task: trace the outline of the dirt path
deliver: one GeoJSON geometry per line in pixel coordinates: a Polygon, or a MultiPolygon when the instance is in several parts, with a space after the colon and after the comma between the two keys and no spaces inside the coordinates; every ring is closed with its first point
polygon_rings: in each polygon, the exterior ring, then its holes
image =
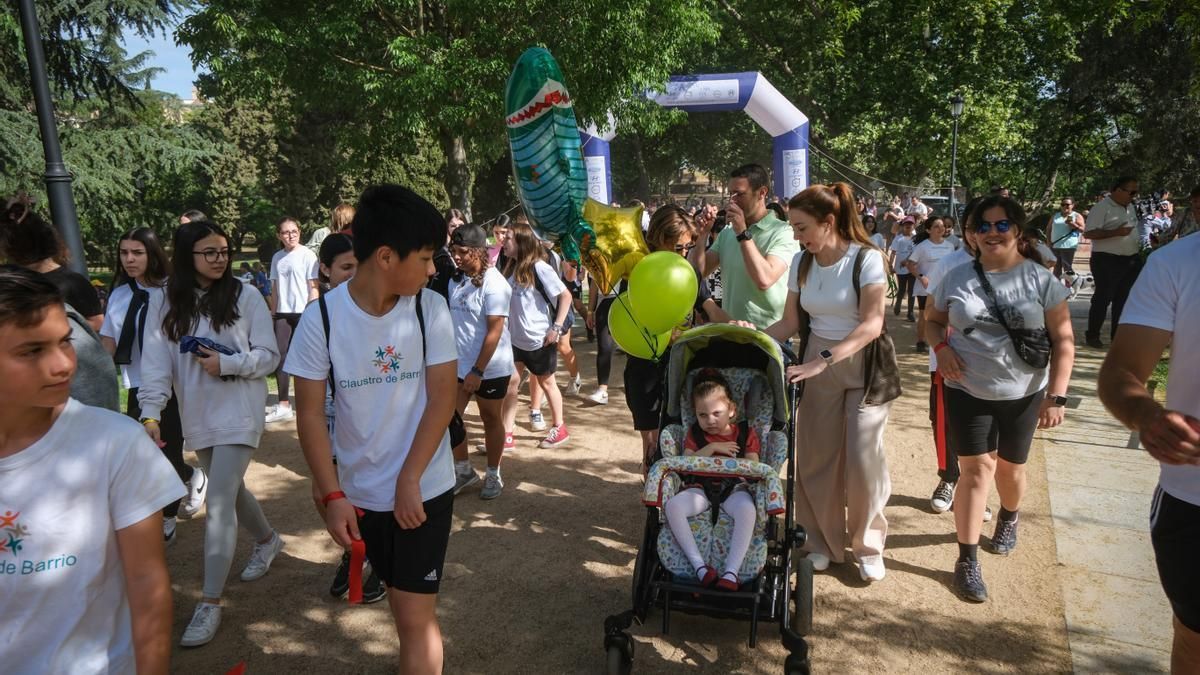
{"type": "MultiPolygon", "coordinates": [[[[446,641],[446,673],[602,673],[602,619],[627,607],[634,556],[641,534],[639,443],[619,388],[623,358],[617,357],[609,406],[567,398],[571,442],[558,450],[538,450],[524,412],[518,417],[518,450],[504,460],[505,495],[485,503],[472,487],[458,499],[439,614],[446,641]]],[[[979,607],[958,601],[949,588],[956,551],[951,514],[932,515],[927,501],[937,480],[926,407],[928,382],[925,357],[912,353],[912,325],[890,319],[906,376],[906,395],[894,404],[886,438],[892,479],[886,580],[867,587],[852,565],[834,566],[816,579],[815,632],[810,641],[814,672],[1067,672],[1071,668],[1040,443],[1032,454],[1019,550],[1007,559],[980,553],[992,601],[979,607]]],[[[248,673],[385,673],[395,668],[396,640],[385,603],[352,608],[327,596],[337,555],[311,505],[306,468],[291,424],[277,426],[266,435],[246,479],[288,546],[265,578],[249,585],[236,580],[251,544],[242,534],[218,638],[210,645],[194,650],[174,649],[175,672],[222,673],[244,660],[248,673]]],[[[658,636],[658,614],[636,629],[635,672],[779,673],[784,655],[775,626],[762,625],[758,649],[746,647],[747,624],[675,615],[670,637],[658,636]]],[[[181,633],[199,596],[203,535],[203,517],[180,524],[178,542],[168,553],[176,595],[175,636],[181,633]]],[[[586,381],[594,374],[593,346],[577,338],[586,381]]],[[[478,420],[468,419],[473,438],[478,436],[478,420]]],[[[478,469],[483,457],[471,456],[478,469]]]]}

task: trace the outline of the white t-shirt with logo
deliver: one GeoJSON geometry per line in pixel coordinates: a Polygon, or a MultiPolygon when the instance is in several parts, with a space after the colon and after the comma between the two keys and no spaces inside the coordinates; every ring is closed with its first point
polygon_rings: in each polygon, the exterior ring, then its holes
{"type": "MultiPolygon", "coordinates": [[[[488,318],[496,316],[505,317],[509,315],[512,289],[502,275],[494,268],[490,268],[485,272],[481,286],[476,287],[470,278],[450,281],[448,293],[450,314],[453,320],[458,356],[458,378],[464,379],[476,363],[483,346],[488,328],[488,318]]],[[[509,331],[506,325],[491,359],[484,370],[483,379],[491,379],[511,375],[514,370],[514,362],[509,331]]]]}
{"type": "MultiPolygon", "coordinates": [[[[1200,419],[1200,352],[1195,347],[1200,341],[1200,267],[1195,263],[1200,256],[1200,237],[1187,237],[1171,243],[1150,255],[1131,292],[1121,317],[1121,324],[1139,325],[1172,332],[1172,344],[1180,347],[1172,350],[1167,386],[1166,408],[1200,419]]],[[[1178,466],[1161,464],[1160,484],[1165,491],[1178,499],[1200,506],[1200,466],[1178,466]]]]}
{"type": "MultiPolygon", "coordinates": [[[[512,290],[509,318],[509,329],[513,347],[526,351],[535,351],[542,348],[544,339],[554,322],[553,311],[535,285],[525,286],[519,285],[511,275],[508,280],[512,290]]],[[[535,263],[534,271],[551,301],[556,301],[556,297],[567,289],[554,269],[544,262],[539,261],[535,263]]]]}
{"type": "MultiPolygon", "coordinates": [[[[108,337],[119,343],[125,320],[133,295],[128,284],[122,284],[113,290],[110,294],[102,326],[99,332],[101,336],[108,337]]],[[[123,386],[127,389],[141,387],[140,363],[141,359],[141,346],[135,332],[131,355],[131,362],[121,366],[123,386]]],[[[148,287],[138,284],[139,288],[148,292],[152,302],[155,297],[164,294],[164,289],[160,287],[148,287]]]]}
{"type": "Polygon", "coordinates": [[[927,296],[931,294],[932,280],[928,289],[919,281],[919,276],[928,276],[939,260],[953,253],[955,249],[953,244],[947,240],[935,244],[930,238],[916,245],[909,257],[909,261],[917,264],[918,274],[918,280],[914,287],[914,296],[927,296]]]}
{"type": "Polygon", "coordinates": [[[276,314],[298,314],[303,312],[309,301],[309,282],[319,278],[319,261],[315,253],[305,246],[298,246],[290,252],[281,249],[272,257],[270,278],[273,283],[273,292],[276,298],[275,309],[276,314]]]}
{"type": "Polygon", "coordinates": [[[904,262],[908,259],[914,248],[911,237],[901,234],[897,234],[893,239],[889,250],[895,252],[895,261],[893,266],[893,270],[896,274],[901,276],[909,274],[904,262]]]}
{"type": "Polygon", "coordinates": [[[131,673],[136,670],[130,609],[116,533],[150,517],[187,493],[173,468],[139,424],[122,415],[70,400],[43,438],[14,455],[0,459],[0,618],[0,654],[4,655],[2,671],[10,674],[75,673],[131,673]]]}
{"type": "MultiPolygon", "coordinates": [[[[425,325],[425,350],[415,310],[416,296],[401,297],[385,316],[368,315],[352,299],[346,282],[325,295],[331,330],[328,350],[319,307],[315,302],[303,313],[293,337],[284,370],[294,376],[312,380],[327,380],[331,362],[334,371],[336,425],[332,442],[342,490],[355,506],[374,511],[390,512],[394,507],[396,483],[428,401],[425,375],[426,367],[455,361],[457,357],[453,325],[445,300],[433,290],[424,289],[420,295],[425,325]]],[[[444,434],[420,481],[422,499],[427,501],[453,488],[455,481],[448,434],[444,434]]]]}
{"type": "MultiPolygon", "coordinates": [[[[810,326],[813,334],[828,340],[842,340],[861,323],[858,300],[854,290],[852,277],[855,258],[862,245],[851,244],[842,258],[827,267],[821,267],[814,258],[810,266],[804,289],[799,288],[798,278],[800,261],[806,252],[796,254],[791,263],[788,279],[788,287],[791,292],[800,294],[801,305],[810,314],[810,326]]],[[[871,248],[864,255],[859,281],[860,289],[868,285],[887,283],[882,253],[871,248]]]]}

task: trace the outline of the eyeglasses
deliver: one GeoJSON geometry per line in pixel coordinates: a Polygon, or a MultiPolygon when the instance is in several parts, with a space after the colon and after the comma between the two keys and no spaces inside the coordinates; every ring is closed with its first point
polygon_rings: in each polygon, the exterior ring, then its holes
{"type": "Polygon", "coordinates": [[[678,244],[674,246],[675,252],[680,253],[689,252],[697,246],[694,242],[689,244],[678,244]]]}
{"type": "Polygon", "coordinates": [[[222,249],[207,249],[200,251],[193,251],[193,255],[202,255],[207,263],[214,263],[222,259],[228,260],[230,256],[230,252],[228,248],[222,249]]]}
{"type": "Polygon", "coordinates": [[[988,234],[994,226],[997,233],[1003,234],[1009,232],[1012,226],[1008,220],[994,221],[996,222],[981,221],[976,224],[975,231],[978,234],[988,234]]]}

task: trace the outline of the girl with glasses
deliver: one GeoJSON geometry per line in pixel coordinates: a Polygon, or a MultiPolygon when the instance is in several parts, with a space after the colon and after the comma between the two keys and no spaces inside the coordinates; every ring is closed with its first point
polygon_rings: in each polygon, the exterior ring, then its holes
{"type": "Polygon", "coordinates": [[[163,412],[174,390],[177,397],[184,441],[195,450],[208,480],[202,597],[181,640],[181,646],[195,647],[211,642],[221,622],[221,600],[236,546],[239,523],[255,538],[253,552],[240,577],[242,581],[253,581],[265,575],[284,544],[267,520],[255,497],[247,490],[242,480],[265,427],[261,412],[267,398],[267,376],[274,371],[280,358],[268,308],[261,295],[232,276],[227,235],[217,224],[203,220],[182,224],[175,235],[171,275],[164,295],[152,296],[147,316],[141,386],[137,396],[145,429],[153,441],[161,443],[163,412]],[[199,345],[194,353],[179,350],[184,337],[206,338],[224,349],[220,352],[199,345]]]}

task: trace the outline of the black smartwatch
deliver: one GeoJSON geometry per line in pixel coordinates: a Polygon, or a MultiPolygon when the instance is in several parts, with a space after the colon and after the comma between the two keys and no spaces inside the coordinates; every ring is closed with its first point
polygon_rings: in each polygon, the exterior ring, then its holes
{"type": "Polygon", "coordinates": [[[1069,399],[1065,396],[1046,393],[1046,399],[1052,401],[1053,406],[1058,407],[1065,406],[1069,399]]]}
{"type": "Polygon", "coordinates": [[[834,365],[833,355],[830,350],[826,349],[819,352],[819,356],[823,359],[827,366],[831,366],[834,365]]]}
{"type": "Polygon", "coordinates": [[[481,378],[482,379],[485,373],[476,366],[472,366],[469,372],[481,378]]]}
{"type": "Polygon", "coordinates": [[[736,235],[736,239],[738,242],[751,241],[752,239],[752,234],[749,228],[748,228],[740,234],[736,235]]]}

